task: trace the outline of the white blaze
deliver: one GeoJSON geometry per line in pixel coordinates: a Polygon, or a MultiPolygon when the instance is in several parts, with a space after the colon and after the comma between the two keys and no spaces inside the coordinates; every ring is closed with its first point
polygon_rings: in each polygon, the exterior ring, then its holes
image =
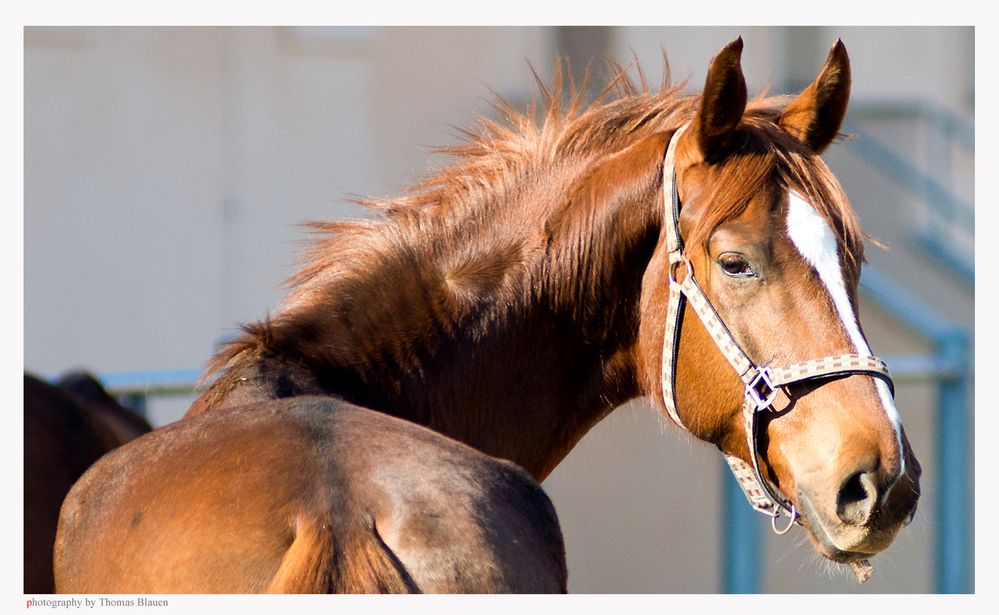
{"type": "MultiPolygon", "coordinates": [[[[827,291],[857,354],[872,355],[870,349],[860,329],[851,306],[840,264],[837,241],[829,225],[803,197],[794,191],[790,191],[787,224],[789,235],[793,243],[803,257],[817,272],[827,291]]],[[[903,449],[901,437],[901,419],[886,383],[879,379],[875,379],[875,384],[885,411],[895,430],[900,453],[903,449]]],[[[901,471],[904,472],[904,456],[901,460],[901,471]]]]}

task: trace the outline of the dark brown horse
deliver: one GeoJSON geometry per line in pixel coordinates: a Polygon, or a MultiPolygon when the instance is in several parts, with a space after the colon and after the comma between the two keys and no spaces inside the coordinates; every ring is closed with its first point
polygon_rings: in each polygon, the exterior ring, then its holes
{"type": "Polygon", "coordinates": [[[24,380],[24,593],[52,593],[55,588],[53,576],[53,551],[60,508],[71,487],[93,463],[106,453],[150,430],[145,420],[117,403],[89,373],[71,372],[54,385],[26,373],[24,380]]]}
{"type": "MultiPolygon", "coordinates": [[[[687,97],[668,85],[654,93],[619,76],[599,102],[583,109],[576,94],[565,109],[556,83],[541,114],[502,107],[507,123],[484,122],[466,145],[450,150],[457,162],[399,198],[366,203],[384,212],[383,220],[318,223],[321,233],[279,314],[247,329],[209,365],[218,378],[171,437],[147,438],[100,465],[74,490],[63,513],[58,578],[61,591],[115,591],[156,570],[170,590],[222,588],[200,584],[207,571],[159,570],[154,557],[195,558],[188,552],[223,551],[212,570],[223,570],[251,554],[262,564],[240,587],[264,590],[294,552],[295,515],[268,494],[353,493],[350,487],[314,483],[357,467],[366,474],[404,460],[387,450],[372,456],[363,445],[335,447],[336,430],[316,436],[333,474],[309,474],[304,493],[283,485],[300,485],[302,472],[280,465],[239,493],[268,513],[233,512],[233,519],[256,527],[252,542],[226,556],[216,536],[225,524],[204,502],[220,477],[202,478],[178,455],[149,469],[144,459],[174,445],[207,456],[223,436],[208,426],[274,415],[303,395],[333,397],[376,412],[356,411],[360,426],[394,415],[524,468],[542,481],[592,426],[621,404],[638,396],[652,396],[677,423],[722,450],[742,477],[755,506],[775,516],[782,510],[805,528],[819,552],[833,561],[858,565],[887,547],[916,510],[920,469],[904,434],[883,365],[871,356],[857,317],[856,290],[864,251],[858,222],[835,178],[819,157],[839,132],[850,90],[849,60],[839,41],[813,84],[796,97],[748,100],[740,64],[741,38],[722,49],[711,62],[703,94],[687,97]],[[142,492],[170,474],[187,477],[166,492],[190,514],[168,528],[127,538],[129,518],[151,523],[155,503],[142,492]],[[116,551],[99,555],[89,547],[109,531],[116,551]],[[167,545],[166,538],[184,527],[189,541],[167,545]],[[126,482],[122,470],[143,463],[126,482]]],[[[368,507],[370,524],[343,516],[324,502],[311,505],[340,532],[367,532],[409,512],[406,505],[368,507]]],[[[382,538],[404,570],[423,567],[423,551],[405,551],[405,544],[427,539],[416,529],[382,538]]],[[[322,542],[323,559],[297,564],[328,581],[314,588],[348,590],[328,563],[338,544],[335,532],[322,542]]],[[[288,443],[243,428],[240,437],[259,441],[242,462],[260,472],[255,459],[277,460],[288,443]]]]}

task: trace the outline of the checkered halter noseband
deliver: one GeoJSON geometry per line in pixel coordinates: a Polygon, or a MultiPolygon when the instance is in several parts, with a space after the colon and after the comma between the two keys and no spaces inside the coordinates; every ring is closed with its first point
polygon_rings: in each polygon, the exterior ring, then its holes
{"type": "Polygon", "coordinates": [[[669,290],[662,365],[663,400],[669,415],[676,424],[685,429],[677,411],[675,393],[676,361],[685,302],[689,303],[723,355],[735,370],[745,387],[743,414],[752,465],[728,453],[724,456],[751,505],[756,510],[771,517],[772,527],[777,534],[787,533],[799,517],[793,503],[762,475],[757,444],[760,414],[765,411],[775,411],[775,402],[783,396],[791,397],[784,387],[802,382],[856,375],[871,376],[885,381],[894,395],[892,379],[884,362],[874,356],[851,354],[825,357],[785,366],[761,366],[753,362],[741,348],[695,280],[691,262],[685,255],[679,228],[680,203],[675,178],[675,149],[685,125],[675,133],[669,144],[663,165],[666,237],[668,253],[669,290]],[[777,520],[782,511],[790,520],[784,529],[777,529],[777,520]],[[677,273],[686,272],[682,280],[678,280],[677,273]]]}

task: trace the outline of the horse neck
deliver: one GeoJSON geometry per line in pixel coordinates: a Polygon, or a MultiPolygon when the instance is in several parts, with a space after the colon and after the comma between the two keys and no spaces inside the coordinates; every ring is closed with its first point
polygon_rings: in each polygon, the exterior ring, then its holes
{"type": "Polygon", "coordinates": [[[612,168],[584,168],[563,185],[563,193],[548,206],[528,199],[500,204],[523,215],[498,214],[479,236],[468,232],[466,243],[442,255],[439,243],[443,235],[421,226],[410,242],[367,258],[362,268],[276,317],[268,333],[268,372],[277,363],[309,372],[302,380],[351,402],[421,424],[492,455],[514,461],[542,480],[592,426],[617,406],[640,393],[635,364],[642,276],[659,238],[660,160],[664,146],[658,141],[642,151],[653,158],[638,174],[632,160],[613,160],[612,168]]]}

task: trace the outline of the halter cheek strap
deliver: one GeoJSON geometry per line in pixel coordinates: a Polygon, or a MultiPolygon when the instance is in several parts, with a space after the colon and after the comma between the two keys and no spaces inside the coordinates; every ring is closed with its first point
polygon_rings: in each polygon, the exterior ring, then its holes
{"type": "Polygon", "coordinates": [[[854,375],[866,375],[884,380],[894,395],[893,384],[886,363],[870,355],[848,354],[831,356],[783,366],[760,366],[751,360],[728,329],[696,281],[691,263],[685,254],[679,227],[680,204],[675,177],[675,151],[680,136],[687,127],[683,125],[672,137],[665,156],[663,186],[666,214],[664,218],[668,256],[669,285],[662,365],[663,402],[670,417],[680,427],[686,429],[678,414],[675,391],[677,354],[685,304],[689,303],[722,354],[733,368],[745,387],[743,414],[746,436],[751,458],[751,465],[729,453],[724,456],[751,505],[754,509],[771,517],[774,531],[779,534],[787,533],[799,516],[792,502],[763,476],[757,444],[760,412],[775,410],[774,404],[782,394],[788,396],[785,387],[796,383],[854,375]],[[778,530],[776,522],[782,511],[790,518],[787,527],[778,530]]]}

